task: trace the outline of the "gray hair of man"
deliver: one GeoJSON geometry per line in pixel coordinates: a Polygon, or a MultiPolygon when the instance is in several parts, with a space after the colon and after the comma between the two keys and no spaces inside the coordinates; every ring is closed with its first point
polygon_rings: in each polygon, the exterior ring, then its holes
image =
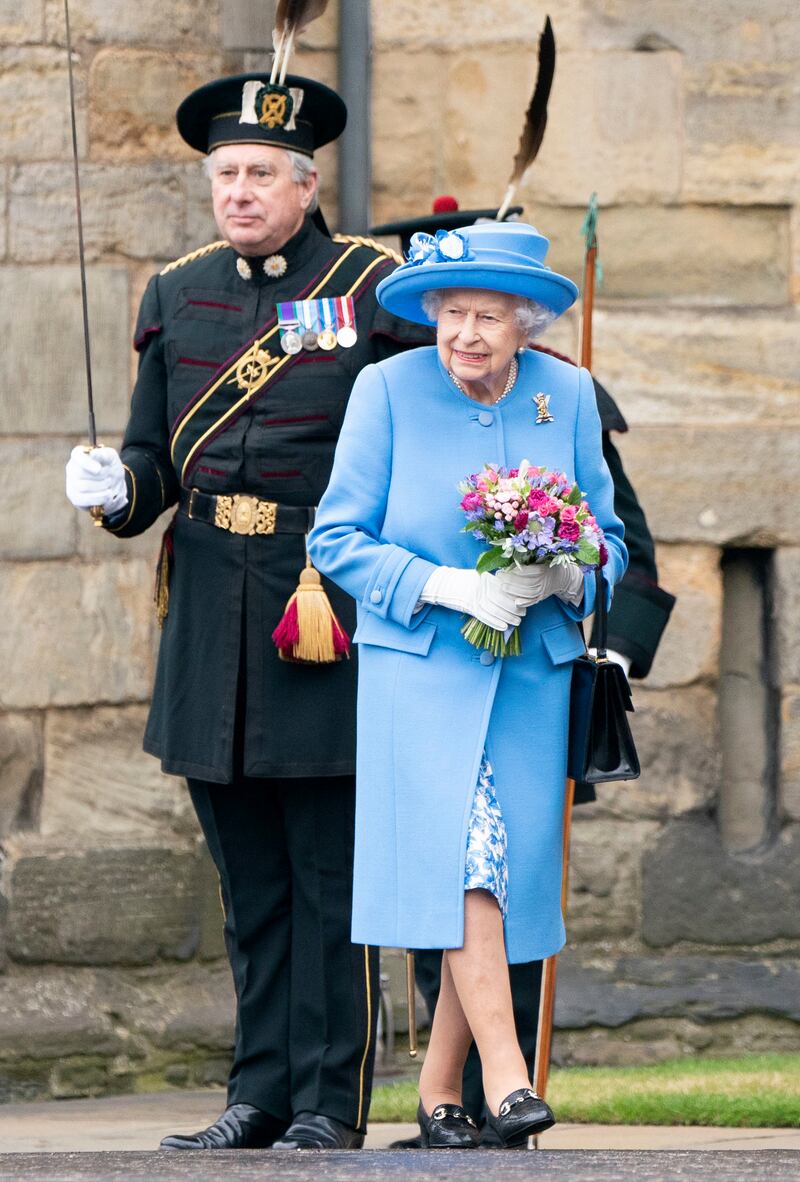
{"type": "MultiPolygon", "coordinates": [[[[519,296],[514,308],[514,318],[519,328],[527,332],[530,340],[543,333],[556,318],[556,314],[537,301],[519,296]]],[[[436,323],[447,289],[434,289],[423,293],[421,301],[423,310],[431,323],[436,323]]]]}
{"type": "MultiPolygon", "coordinates": [[[[289,158],[292,168],[292,179],[294,183],[300,184],[306,181],[315,168],[311,158],[294,150],[288,149],[282,149],[289,158]]],[[[202,159],[202,166],[204,171],[209,178],[213,178],[214,168],[213,156],[216,149],[212,149],[212,151],[202,159]]],[[[317,186],[307,210],[310,215],[318,209],[319,174],[317,172],[317,186]]]]}

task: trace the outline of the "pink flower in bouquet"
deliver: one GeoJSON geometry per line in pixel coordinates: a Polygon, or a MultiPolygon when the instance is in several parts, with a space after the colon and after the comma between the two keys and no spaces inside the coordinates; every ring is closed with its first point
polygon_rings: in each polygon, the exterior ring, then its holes
{"type": "Polygon", "coordinates": [[[601,542],[599,545],[600,565],[601,567],[606,565],[609,556],[608,551],[604,543],[601,542]]]}
{"type": "Polygon", "coordinates": [[[543,518],[557,515],[560,506],[559,502],[542,489],[532,489],[528,496],[528,506],[530,510],[537,513],[543,518]]]}
{"type": "Polygon", "coordinates": [[[529,513],[525,510],[521,510],[516,516],[514,520],[514,527],[517,532],[519,532],[527,526],[529,518],[529,513]]]}
{"type": "Polygon", "coordinates": [[[461,502],[461,507],[464,511],[469,512],[479,511],[482,507],[482,498],[476,490],[465,495],[461,502]]]}
{"type": "Polygon", "coordinates": [[[581,528],[579,524],[573,520],[562,520],[557,531],[557,536],[572,542],[576,541],[580,538],[581,528]]]}
{"type": "Polygon", "coordinates": [[[575,523],[578,511],[578,507],[574,505],[566,505],[561,510],[561,523],[575,523]]]}

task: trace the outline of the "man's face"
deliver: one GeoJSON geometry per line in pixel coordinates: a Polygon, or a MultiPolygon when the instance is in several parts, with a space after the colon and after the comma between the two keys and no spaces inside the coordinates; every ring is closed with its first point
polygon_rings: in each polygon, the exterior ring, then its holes
{"type": "Polygon", "coordinates": [[[211,153],[212,198],[214,215],[219,232],[241,254],[254,256],[270,254],[279,250],[301,226],[316,189],[317,175],[315,171],[304,181],[297,183],[292,178],[292,162],[286,150],[270,145],[242,144],[221,146],[211,153]]]}

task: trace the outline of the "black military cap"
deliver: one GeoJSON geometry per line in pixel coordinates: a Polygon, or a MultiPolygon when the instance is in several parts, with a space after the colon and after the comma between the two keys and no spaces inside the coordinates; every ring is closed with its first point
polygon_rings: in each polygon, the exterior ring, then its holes
{"type": "MultiPolygon", "coordinates": [[[[472,225],[481,220],[495,220],[499,209],[460,210],[454,197],[447,196],[436,197],[433,203],[433,213],[371,227],[370,234],[381,236],[395,234],[400,236],[402,254],[407,254],[410,247],[410,237],[417,232],[425,232],[435,234],[437,230],[452,230],[472,225]]],[[[507,211],[504,220],[517,217],[524,211],[522,206],[513,206],[507,211]]]]}
{"type": "Polygon", "coordinates": [[[282,85],[270,83],[268,74],[253,73],[226,77],[204,85],[191,93],[180,105],[176,114],[177,130],[189,145],[204,154],[221,145],[243,143],[267,144],[294,150],[312,157],[315,149],[337,138],[346,126],[347,114],[344,102],[336,92],[319,82],[295,75],[287,75],[282,85]]]}

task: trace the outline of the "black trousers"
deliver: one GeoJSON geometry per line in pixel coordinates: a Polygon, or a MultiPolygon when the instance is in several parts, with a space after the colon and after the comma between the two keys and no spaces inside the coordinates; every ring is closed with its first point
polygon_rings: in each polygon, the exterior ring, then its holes
{"type": "Polygon", "coordinates": [[[354,816],[354,776],[315,779],[256,779],[241,777],[224,785],[189,779],[191,797],[220,878],[225,915],[225,936],[237,999],[234,1061],[228,1088],[229,1103],[247,1102],[288,1123],[301,1110],[327,1115],[355,1128],[365,1128],[371,1094],[379,988],[378,951],[350,942],[354,816]]]}
{"type": "MultiPolygon", "coordinates": [[[[517,1035],[532,1079],[535,1062],[543,961],[509,965],[512,998],[517,1035]]],[[[462,1104],[479,1125],[483,1122],[485,1105],[480,1057],[473,1041],[464,1070],[462,1104]]],[[[441,951],[421,950],[415,953],[416,979],[431,1016],[434,1012],[441,983],[441,951]]]]}

